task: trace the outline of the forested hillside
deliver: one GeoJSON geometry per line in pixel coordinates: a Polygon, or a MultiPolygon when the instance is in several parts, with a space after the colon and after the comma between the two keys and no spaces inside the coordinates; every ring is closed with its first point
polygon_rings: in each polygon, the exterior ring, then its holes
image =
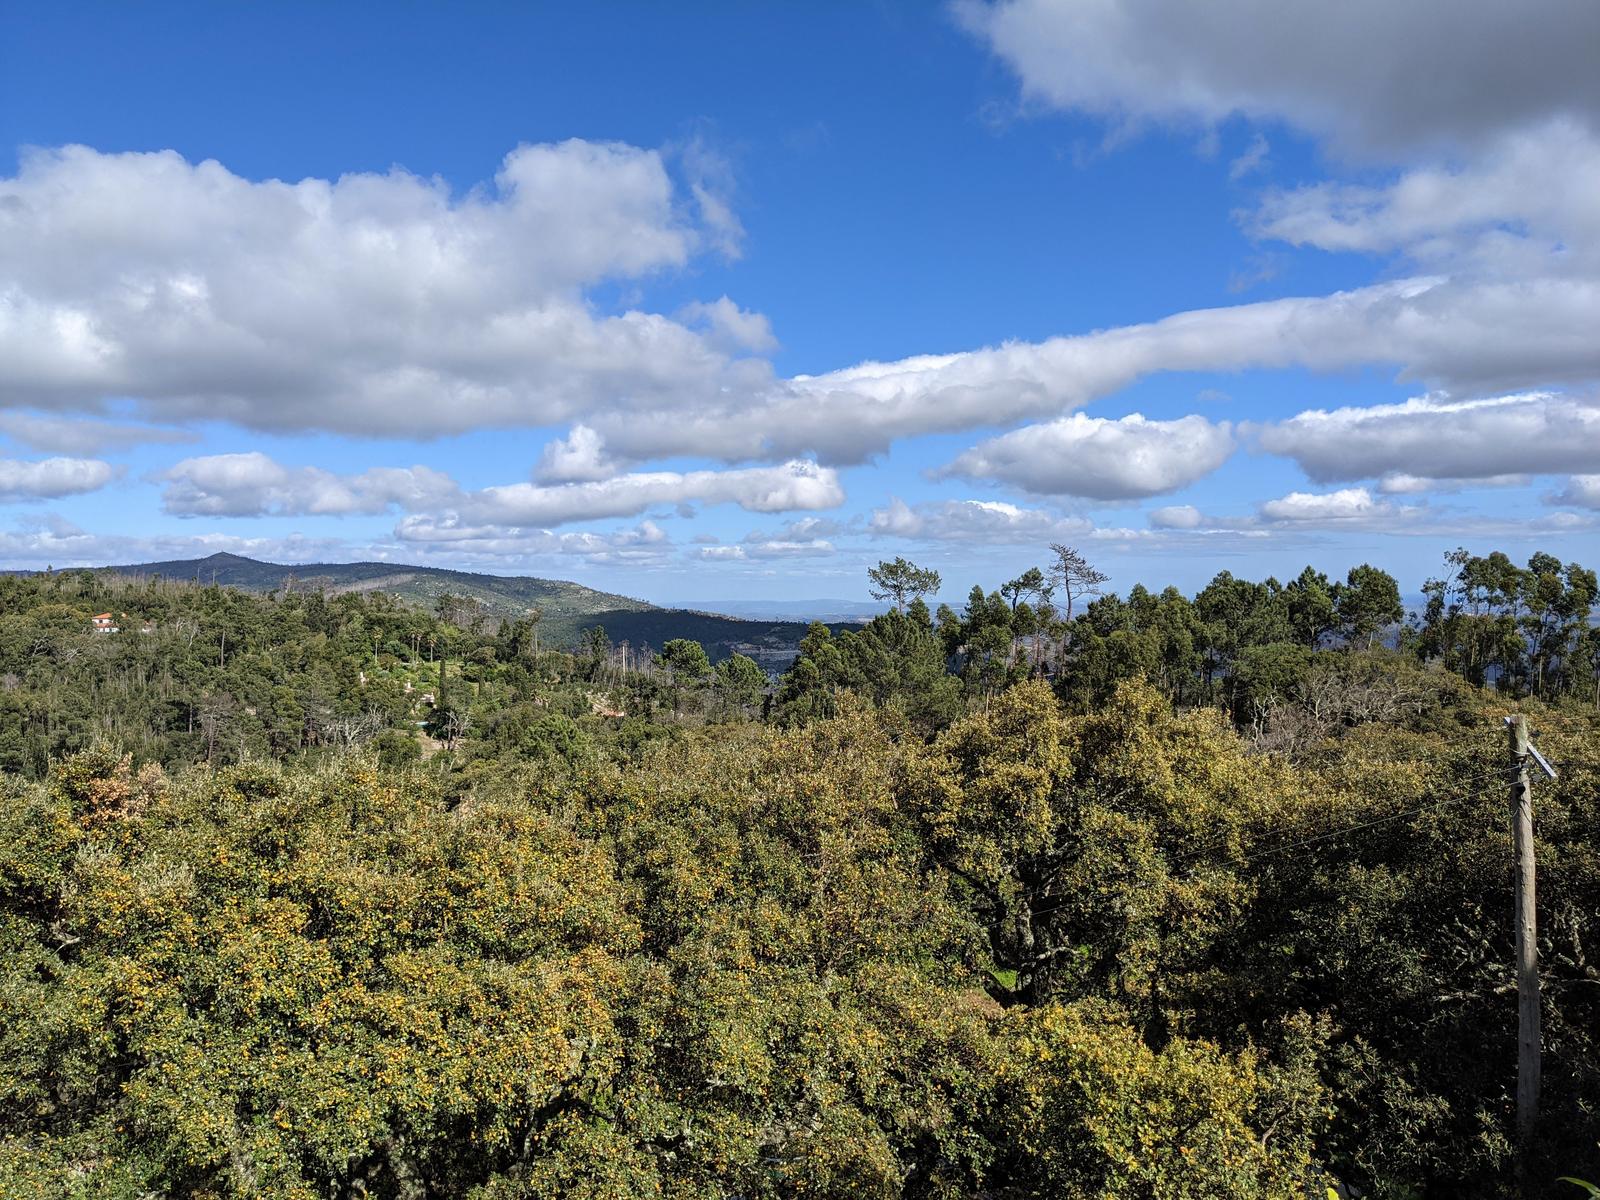
{"type": "Polygon", "coordinates": [[[446,599],[478,621],[491,625],[538,616],[542,640],[554,649],[573,649],[588,628],[603,624],[618,643],[656,647],[677,636],[700,640],[715,661],[738,651],[785,663],[806,629],[803,623],[731,617],[714,613],[664,608],[634,598],[602,592],[569,581],[523,576],[501,576],[390,562],[276,564],[219,552],[205,558],[98,567],[98,571],[138,582],[161,581],[230,587],[253,592],[320,592],[329,597],[352,593],[380,593],[429,610],[446,599]]]}
{"type": "Polygon", "coordinates": [[[535,619],[487,621],[473,600],[448,592],[422,608],[380,592],[258,591],[93,572],[0,577],[0,1195],[24,1197],[1035,1197],[1504,1197],[1581,1195],[1562,1175],[1600,1179],[1600,656],[1594,573],[1549,557],[1452,556],[1416,614],[1401,613],[1399,582],[1370,567],[1252,583],[1224,573],[1194,596],[1135,588],[1120,597],[1080,554],[1059,546],[1045,568],[930,612],[938,576],[897,559],[872,573],[888,611],[857,630],[814,625],[782,679],[678,637],[646,656],[596,625],[573,652],[551,648],[535,619]],[[1538,1130],[1519,1154],[1514,1124],[1517,1049],[1505,715],[1525,713],[1558,778],[1535,783],[1545,1072],[1538,1130]]]}

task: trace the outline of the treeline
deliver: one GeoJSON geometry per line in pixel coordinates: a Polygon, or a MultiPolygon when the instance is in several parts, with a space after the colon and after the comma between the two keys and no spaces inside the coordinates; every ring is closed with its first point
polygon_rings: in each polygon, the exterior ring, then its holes
{"type": "Polygon", "coordinates": [[[1034,569],[990,592],[975,585],[964,608],[929,610],[921,595],[938,590],[938,576],[899,559],[876,569],[874,591],[893,606],[862,628],[838,633],[815,623],[775,688],[754,661],[737,654],[712,667],[699,643],[678,637],[658,649],[614,645],[598,625],[574,648],[542,645],[538,612],[502,621],[468,598],[444,595],[430,612],[375,593],[285,592],[264,596],[188,583],[84,571],[0,578],[0,769],[42,778],[51,759],[106,740],[162,765],[324,755],[368,745],[391,767],[443,750],[449,762],[623,754],[703,724],[763,717],[788,725],[831,715],[846,692],[900,707],[925,734],[936,731],[1019,680],[1045,677],[1076,710],[1103,704],[1122,681],[1144,678],[1179,708],[1221,706],[1260,748],[1294,750],[1356,717],[1370,719],[1406,708],[1444,684],[1403,665],[1437,668],[1511,696],[1574,697],[1600,705],[1600,631],[1591,618],[1599,595],[1594,572],[1540,553],[1518,568],[1503,554],[1449,556],[1447,576],[1424,584],[1425,605],[1406,620],[1395,579],[1365,564],[1335,582],[1309,567],[1290,583],[1246,581],[1223,572],[1191,598],[1174,589],[1104,594],[1105,576],[1064,545],[1047,571],[1034,569]],[[92,633],[91,617],[108,611],[119,633],[92,633]],[[1378,665],[1358,652],[1382,647],[1399,655],[1378,665]]]}
{"type": "Polygon", "coordinates": [[[1425,607],[1407,616],[1396,579],[1369,565],[1356,566],[1339,582],[1309,567],[1288,584],[1242,580],[1224,570],[1191,598],[1172,587],[1156,594],[1136,584],[1125,598],[1103,592],[1107,579],[1072,548],[1056,545],[1051,570],[1034,569],[990,592],[976,585],[961,611],[943,604],[933,613],[921,597],[938,590],[939,576],[900,559],[878,566],[879,592],[895,606],[861,630],[835,634],[815,624],[776,694],[773,711],[784,722],[826,714],[840,691],[895,699],[920,723],[936,729],[968,704],[1030,677],[1049,677],[1066,701],[1086,710],[1104,702],[1122,681],[1142,677],[1179,707],[1221,706],[1272,749],[1305,740],[1308,713],[1323,734],[1352,706],[1372,718],[1380,710],[1417,703],[1417,694],[1441,685],[1417,679],[1395,660],[1376,670],[1357,653],[1389,647],[1401,660],[1448,670],[1474,686],[1489,684],[1510,697],[1581,698],[1600,707],[1600,629],[1592,621],[1600,593],[1594,571],[1540,553],[1520,569],[1501,551],[1480,558],[1458,550],[1447,557],[1447,575],[1424,584],[1425,607]]]}

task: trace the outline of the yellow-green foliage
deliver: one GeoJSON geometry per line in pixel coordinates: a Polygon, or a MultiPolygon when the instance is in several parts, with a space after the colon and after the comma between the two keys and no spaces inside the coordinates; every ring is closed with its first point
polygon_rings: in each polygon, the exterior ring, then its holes
{"type": "Polygon", "coordinates": [[[1205,1041],[1173,1040],[1157,1052],[1113,1009],[1097,1001],[1066,1006],[1050,1005],[1018,1013],[1007,1021],[1008,1058],[1000,1070],[1000,1100],[1019,1161],[1018,1182],[1027,1194],[1125,1200],[1210,1200],[1221,1195],[1246,1200],[1302,1200],[1318,1173],[1311,1162],[1309,1127],[1272,1119],[1290,1111],[1314,1112],[1315,1094],[1285,1097],[1281,1082],[1251,1053],[1232,1055],[1205,1041]]]}
{"type": "MultiPolygon", "coordinates": [[[[530,766],[494,758],[469,771],[387,771],[356,755],[319,768],[246,765],[165,775],[103,748],[59,760],[40,784],[0,783],[0,1197],[237,1198],[832,1197],[1298,1197],[1336,1177],[1393,1200],[1445,1179],[1463,1196],[1494,1196],[1508,1175],[1508,1040],[1506,863],[1496,709],[1454,743],[1418,729],[1355,726],[1293,766],[1248,747],[1214,712],[1179,713],[1145,684],[1122,683],[1093,714],[1072,714],[1043,683],[1024,683],[929,739],[914,718],[833,696],[837,716],[788,729],[743,725],[686,731],[623,767],[589,755],[530,766]]],[[[1546,989],[1546,1137],[1563,1170],[1588,1171],[1596,1097],[1599,749],[1593,717],[1536,711],[1538,737],[1563,774],[1538,794],[1546,989]]]]}
{"type": "MultiPolygon", "coordinates": [[[[58,836],[11,842],[12,878],[56,871],[55,895],[33,893],[39,935],[29,940],[13,909],[8,950],[32,961],[8,975],[0,1013],[5,1067],[0,1096],[37,1133],[10,1142],[10,1157],[71,1115],[103,1149],[137,1147],[164,1185],[239,1195],[310,1195],[373,1169],[364,1165],[393,1141],[424,1146],[471,1133],[451,1154],[505,1150],[533,1111],[601,1085],[621,1048],[613,1021],[638,939],[605,852],[536,810],[485,804],[451,813],[430,797],[404,793],[362,768],[316,777],[245,767],[191,780],[110,823],[101,800],[124,774],[119,763],[94,787],[84,774],[93,764],[73,760],[44,794],[14,800],[7,823],[58,836]]],[[[123,1171],[119,1153],[63,1162],[63,1172],[123,1171]]]]}
{"type": "Polygon", "coordinates": [[[991,1077],[990,1004],[960,961],[972,926],[924,876],[915,836],[892,802],[890,733],[863,715],[803,731],[675,749],[653,771],[591,779],[582,798],[548,787],[537,798],[472,795],[459,805],[356,764],[316,774],[249,766],[190,776],[134,805],[106,803],[126,782],[121,760],[68,760],[50,785],[9,795],[0,856],[6,888],[6,969],[0,995],[0,1193],[310,1197],[330,1194],[535,1196],[900,1194],[915,1162],[926,1191],[955,1191],[975,1178],[988,1147],[972,1116],[991,1077]]]}

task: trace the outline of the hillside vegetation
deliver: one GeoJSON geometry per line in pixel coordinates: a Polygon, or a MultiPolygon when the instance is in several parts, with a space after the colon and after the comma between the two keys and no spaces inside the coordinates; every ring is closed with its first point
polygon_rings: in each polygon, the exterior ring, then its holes
{"type": "Polygon", "coordinates": [[[873,573],[890,609],[858,630],[816,625],[776,686],[754,663],[677,637],[647,659],[593,628],[573,651],[551,650],[532,619],[485,622],[454,592],[421,609],[383,593],[255,592],[86,571],[0,580],[0,1194],[9,1197],[474,1197],[1152,1197],[1501,1197],[1522,1171],[1528,1196],[1578,1194],[1559,1175],[1600,1176],[1600,720],[1594,575],[1556,559],[1454,556],[1401,627],[1396,582],[1371,568],[1257,583],[1222,575],[1199,594],[1104,594],[1104,578],[1061,546],[1055,565],[933,613],[918,598],[938,581],[905,562],[873,573]],[[1545,1086],[1537,1137],[1519,1153],[1513,1129],[1516,1029],[1503,715],[1524,711],[1559,778],[1536,785],[1545,1086]],[[89,631],[110,610],[120,633],[89,631]]]}
{"type": "Polygon", "coordinates": [[[381,593],[432,611],[444,599],[475,606],[475,615],[491,624],[540,616],[542,638],[554,649],[572,649],[591,626],[604,625],[614,640],[640,647],[658,647],[675,636],[701,641],[715,661],[735,652],[787,659],[806,630],[804,624],[791,621],[752,620],[657,606],[629,597],[599,591],[568,581],[521,576],[501,576],[389,562],[330,563],[291,565],[274,564],[220,552],[205,558],[112,566],[99,570],[139,581],[151,579],[235,588],[255,592],[321,592],[329,596],[356,593],[381,593]]]}

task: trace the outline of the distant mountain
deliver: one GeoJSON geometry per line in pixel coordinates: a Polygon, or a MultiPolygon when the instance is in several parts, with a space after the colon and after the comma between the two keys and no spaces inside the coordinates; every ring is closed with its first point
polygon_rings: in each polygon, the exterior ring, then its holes
{"type": "Polygon", "coordinates": [[[497,619],[514,619],[542,610],[541,632],[551,646],[574,646],[587,628],[602,625],[613,643],[658,649],[668,639],[683,637],[702,642],[715,662],[735,652],[747,654],[771,669],[786,667],[805,632],[807,620],[747,620],[722,614],[659,607],[638,599],[599,591],[568,581],[519,576],[501,576],[386,562],[275,564],[221,552],[205,558],[108,566],[96,569],[132,576],[151,576],[264,592],[286,589],[332,593],[380,591],[430,609],[443,594],[472,597],[497,619]]]}
{"type": "Polygon", "coordinates": [[[542,609],[548,622],[605,611],[647,611],[656,606],[629,597],[597,591],[571,582],[530,577],[508,577],[386,562],[326,563],[283,565],[220,552],[202,559],[117,565],[101,569],[129,575],[159,576],[257,591],[274,591],[290,586],[297,590],[321,590],[328,593],[383,591],[414,603],[431,606],[441,595],[471,596],[501,618],[524,616],[533,608],[542,609]]]}
{"type": "Polygon", "coordinates": [[[879,602],[836,599],[790,600],[745,600],[727,599],[705,600],[682,600],[682,607],[693,610],[722,614],[752,620],[790,620],[810,622],[816,620],[832,623],[867,622],[884,610],[885,605],[879,602]]]}

